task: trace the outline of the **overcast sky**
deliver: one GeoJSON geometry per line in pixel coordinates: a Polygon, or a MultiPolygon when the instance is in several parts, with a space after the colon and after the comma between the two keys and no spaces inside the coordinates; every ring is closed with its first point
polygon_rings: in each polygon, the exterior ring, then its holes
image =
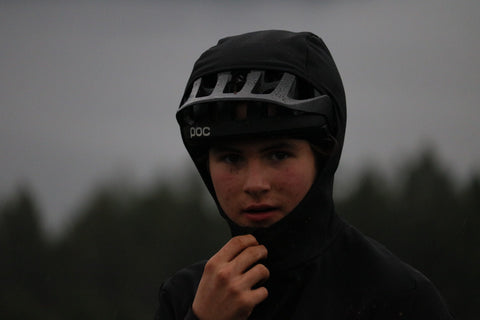
{"type": "Polygon", "coordinates": [[[10,195],[19,184],[28,184],[36,194],[48,228],[55,231],[71,219],[72,213],[93,186],[121,172],[138,183],[146,184],[156,178],[174,179],[181,172],[192,167],[182,145],[174,115],[181,95],[195,59],[221,37],[261,29],[287,29],[295,31],[311,31],[322,37],[332,52],[344,81],[348,106],[347,136],[341,165],[344,172],[353,173],[367,163],[373,163],[387,173],[395,171],[405,158],[410,158],[427,144],[433,145],[447,168],[460,180],[479,170],[480,70],[480,16],[480,2],[476,0],[452,0],[222,1],[5,1],[0,1],[0,198],[10,195]]]}

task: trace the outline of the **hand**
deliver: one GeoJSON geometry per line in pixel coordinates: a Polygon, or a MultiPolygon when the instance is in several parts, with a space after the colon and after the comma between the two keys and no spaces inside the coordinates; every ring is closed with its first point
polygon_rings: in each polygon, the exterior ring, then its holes
{"type": "Polygon", "coordinates": [[[260,245],[252,234],[234,237],[207,262],[192,306],[194,314],[201,320],[218,320],[247,319],[255,306],[267,298],[268,292],[265,287],[258,287],[252,288],[269,277],[269,270],[263,265],[254,263],[267,257],[267,250],[264,245],[260,245]]]}

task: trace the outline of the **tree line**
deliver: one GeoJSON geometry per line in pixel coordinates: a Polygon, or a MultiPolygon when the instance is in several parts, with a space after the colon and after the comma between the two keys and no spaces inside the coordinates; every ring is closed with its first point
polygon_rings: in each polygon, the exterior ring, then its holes
{"type": "MultiPolygon", "coordinates": [[[[0,202],[0,319],[152,319],[155,311],[157,291],[164,279],[180,268],[199,260],[208,258],[222,246],[229,236],[228,228],[216,212],[214,205],[206,200],[205,191],[199,179],[194,175],[184,189],[163,181],[141,190],[120,188],[113,184],[96,188],[78,211],[75,220],[61,236],[51,239],[42,228],[41,214],[33,191],[27,188],[21,188],[0,202]]],[[[406,164],[393,181],[389,181],[377,170],[365,168],[355,182],[355,187],[346,195],[336,201],[337,212],[344,218],[367,235],[376,239],[404,260],[418,269],[431,279],[446,299],[458,319],[477,319],[478,313],[476,307],[480,301],[480,249],[480,175],[472,175],[461,187],[456,184],[432,152],[427,151],[406,164]]]]}

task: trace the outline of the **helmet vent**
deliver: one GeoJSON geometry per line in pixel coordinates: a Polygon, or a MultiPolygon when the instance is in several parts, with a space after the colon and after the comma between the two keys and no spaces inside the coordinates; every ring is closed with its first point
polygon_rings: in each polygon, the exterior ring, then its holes
{"type": "Polygon", "coordinates": [[[283,72],[271,71],[266,71],[261,73],[261,77],[260,79],[256,81],[256,84],[252,91],[252,93],[257,94],[269,94],[273,92],[278,84],[282,77],[283,72]]]}
{"type": "Polygon", "coordinates": [[[200,79],[197,79],[197,81],[201,81],[201,83],[199,87],[195,97],[200,97],[209,96],[213,91],[215,87],[217,80],[217,76],[218,75],[215,74],[211,75],[205,76],[200,79]]]}
{"type": "Polygon", "coordinates": [[[223,93],[233,93],[235,94],[242,90],[245,84],[246,80],[246,73],[245,71],[241,71],[239,72],[233,73],[231,79],[225,86],[223,93]]]}

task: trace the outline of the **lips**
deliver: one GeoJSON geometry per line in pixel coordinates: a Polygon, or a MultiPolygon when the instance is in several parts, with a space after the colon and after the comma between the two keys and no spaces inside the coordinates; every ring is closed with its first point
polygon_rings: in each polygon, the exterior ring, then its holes
{"type": "Polygon", "coordinates": [[[278,209],[277,208],[273,206],[265,204],[259,204],[257,205],[251,205],[242,210],[247,213],[262,213],[274,210],[278,209]]]}
{"type": "Polygon", "coordinates": [[[248,219],[255,221],[260,221],[270,219],[275,213],[278,208],[277,207],[265,204],[254,204],[256,205],[251,205],[246,207],[242,211],[248,219]]]}

